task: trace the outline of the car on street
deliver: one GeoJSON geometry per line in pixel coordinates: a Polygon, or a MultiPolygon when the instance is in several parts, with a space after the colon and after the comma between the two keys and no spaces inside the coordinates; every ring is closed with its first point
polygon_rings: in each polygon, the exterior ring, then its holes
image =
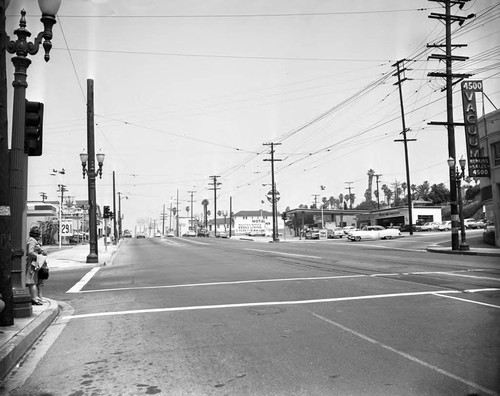
{"type": "Polygon", "coordinates": [[[132,238],[132,232],[131,234],[130,230],[127,230],[127,229],[123,231],[123,238],[132,238]]]}
{"type": "Polygon", "coordinates": [[[438,222],[425,222],[421,227],[421,231],[437,231],[439,228],[440,223],[438,222]]]}
{"type": "Polygon", "coordinates": [[[167,237],[175,237],[175,233],[173,231],[169,231],[167,234],[167,237]]]}
{"type": "Polygon", "coordinates": [[[348,235],[348,239],[352,241],[370,240],[383,239],[390,239],[400,237],[401,233],[399,229],[391,228],[386,229],[382,226],[364,226],[361,230],[357,230],[351,231],[348,235]]]}
{"type": "Polygon", "coordinates": [[[228,238],[228,234],[224,231],[219,231],[216,233],[216,237],[219,238],[228,238]]]}
{"type": "Polygon", "coordinates": [[[352,231],[357,229],[356,227],[352,226],[347,226],[343,227],[344,234],[347,235],[352,231]]]}
{"type": "MultiPolygon", "coordinates": [[[[410,224],[404,224],[399,227],[399,228],[401,232],[410,232],[410,224]]],[[[411,227],[412,231],[415,232],[421,231],[421,226],[414,224],[411,227]]]]}
{"type": "Polygon", "coordinates": [[[474,229],[478,228],[478,226],[477,221],[473,218],[468,218],[464,220],[464,225],[466,229],[474,229]]]}
{"type": "Polygon", "coordinates": [[[305,231],[305,239],[319,239],[320,237],[320,233],[318,228],[311,228],[305,231]]]}
{"type": "Polygon", "coordinates": [[[181,236],[186,237],[196,237],[197,234],[196,233],[194,230],[189,230],[187,231],[181,236]]]}
{"type": "Polygon", "coordinates": [[[447,231],[451,230],[452,226],[451,225],[451,221],[444,221],[438,226],[438,230],[441,231],[447,231]]]}
{"type": "Polygon", "coordinates": [[[205,228],[200,228],[197,233],[197,236],[200,237],[209,237],[209,231],[205,228]]]}
{"type": "Polygon", "coordinates": [[[327,238],[333,239],[336,238],[341,238],[345,235],[342,227],[335,227],[332,229],[328,229],[327,232],[327,238]]]}
{"type": "Polygon", "coordinates": [[[144,233],[137,233],[136,236],[136,238],[144,238],[146,237],[144,233]]]}
{"type": "Polygon", "coordinates": [[[155,235],[156,238],[161,238],[161,233],[160,232],[156,232],[155,235]]]}

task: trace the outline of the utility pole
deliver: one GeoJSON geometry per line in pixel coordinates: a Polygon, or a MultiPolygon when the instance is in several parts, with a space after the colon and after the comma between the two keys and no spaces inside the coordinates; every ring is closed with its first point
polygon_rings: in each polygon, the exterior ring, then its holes
{"type": "Polygon", "coordinates": [[[277,219],[276,217],[277,213],[276,206],[278,198],[276,197],[277,193],[276,188],[275,179],[274,162],[282,160],[280,159],[274,159],[274,145],[281,145],[281,143],[276,143],[272,142],[270,143],[265,143],[262,145],[272,147],[270,152],[271,158],[269,159],[264,159],[264,161],[271,161],[272,191],[272,206],[273,228],[273,242],[277,242],[279,241],[277,233],[277,219]]]}
{"type": "Polygon", "coordinates": [[[380,205],[379,192],[379,179],[382,174],[375,174],[374,176],[376,177],[377,193],[377,208],[380,209],[380,205]]]}
{"type": "Polygon", "coordinates": [[[114,213],[113,219],[113,223],[114,239],[113,244],[116,245],[118,240],[117,222],[116,219],[116,198],[115,175],[115,171],[113,171],[113,215],[114,213]]]}
{"type": "Polygon", "coordinates": [[[172,199],[173,199],[171,196],[170,203],[170,208],[169,225],[169,232],[173,231],[172,230],[172,202],[173,204],[172,199]]]}
{"type": "Polygon", "coordinates": [[[314,205],[316,209],[317,207],[317,199],[319,196],[319,194],[312,194],[312,195],[314,198],[314,205]]]}
{"type": "Polygon", "coordinates": [[[209,190],[213,190],[214,192],[214,235],[216,238],[217,234],[217,195],[216,193],[219,188],[217,187],[222,184],[217,182],[217,178],[221,178],[220,177],[215,175],[210,177],[212,180],[212,188],[209,188],[209,190]]]}
{"type": "MultiPolygon", "coordinates": [[[[410,178],[408,148],[407,142],[412,141],[416,141],[416,139],[407,139],[407,133],[410,129],[406,128],[404,108],[402,90],[402,83],[409,79],[405,77],[401,78],[401,74],[403,74],[407,70],[404,66],[405,59],[399,61],[392,65],[392,66],[397,68],[397,72],[392,75],[397,77],[399,81],[393,85],[398,85],[399,91],[401,112],[402,126],[402,131],[403,139],[398,139],[394,142],[404,142],[404,147],[406,170],[406,178],[407,186],[411,186],[410,178]]],[[[411,194],[408,194],[408,216],[410,227],[410,235],[413,235],[412,203],[411,194]]]]}
{"type": "Polygon", "coordinates": [[[351,184],[353,184],[353,182],[344,182],[349,185],[345,188],[348,189],[349,193],[349,201],[350,205],[349,207],[352,211],[352,199],[351,188],[352,190],[351,184]]]}
{"type": "Polygon", "coordinates": [[[177,188],[176,205],[176,236],[179,237],[179,191],[177,188]]]}
{"type": "Polygon", "coordinates": [[[162,221],[162,235],[164,235],[165,225],[166,212],[165,211],[165,204],[163,204],[163,211],[161,215],[162,221]]]}
{"type": "Polygon", "coordinates": [[[230,205],[229,214],[230,218],[229,231],[229,236],[231,239],[232,235],[232,203],[232,196],[230,196],[230,205]]]}
{"type": "Polygon", "coordinates": [[[40,196],[42,197],[42,202],[45,203],[45,201],[47,198],[47,194],[44,192],[40,192],[40,196]]]}
{"type": "Polygon", "coordinates": [[[189,192],[191,197],[190,200],[191,204],[190,209],[190,227],[187,228],[190,229],[194,231],[193,222],[193,194],[197,192],[195,191],[188,191],[188,194],[189,192]]]}
{"type": "MultiPolygon", "coordinates": [[[[434,77],[442,77],[446,79],[447,122],[430,122],[429,125],[442,125],[447,127],[448,137],[448,156],[457,163],[455,146],[454,125],[465,125],[462,123],[454,123],[453,114],[453,79],[462,80],[472,75],[468,74],[462,74],[452,73],[452,61],[466,61],[469,57],[452,55],[452,48],[466,47],[466,44],[451,44],[451,26],[453,22],[458,22],[460,26],[468,19],[472,18],[476,15],[471,14],[466,17],[451,14],[451,7],[458,4],[460,10],[469,0],[428,0],[435,2],[444,3],[445,10],[445,14],[431,13],[428,18],[444,21],[445,27],[445,44],[428,44],[427,48],[440,48],[445,47],[445,54],[432,54],[427,59],[445,60],[446,72],[430,72],[427,76],[434,77]]],[[[459,250],[459,218],[457,200],[457,184],[455,174],[455,169],[450,168],[449,172],[450,188],[450,203],[452,227],[451,234],[451,238],[452,250],[459,250]]]]}

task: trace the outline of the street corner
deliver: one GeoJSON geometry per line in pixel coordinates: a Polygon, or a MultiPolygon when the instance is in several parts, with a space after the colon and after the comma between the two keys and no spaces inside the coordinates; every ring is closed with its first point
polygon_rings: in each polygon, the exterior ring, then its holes
{"type": "Polygon", "coordinates": [[[31,316],[26,318],[16,318],[13,326],[0,327],[0,383],[15,366],[22,357],[57,317],[59,313],[59,305],[57,301],[49,299],[45,299],[45,303],[41,305],[34,305],[31,316]]]}

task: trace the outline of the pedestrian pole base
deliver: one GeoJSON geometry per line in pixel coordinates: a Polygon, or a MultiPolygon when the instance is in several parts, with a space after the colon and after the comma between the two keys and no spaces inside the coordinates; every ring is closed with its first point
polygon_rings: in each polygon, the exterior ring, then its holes
{"type": "Polygon", "coordinates": [[[459,250],[465,251],[470,250],[470,249],[469,245],[465,243],[461,243],[459,247],[459,250]]]}
{"type": "Polygon", "coordinates": [[[98,257],[98,255],[94,253],[90,253],[87,257],[86,259],[86,263],[97,263],[99,262],[98,257]]]}
{"type": "Polygon", "coordinates": [[[13,292],[14,314],[14,318],[27,318],[31,316],[33,312],[32,310],[31,297],[27,290],[23,288],[19,289],[14,287],[13,292]]]}

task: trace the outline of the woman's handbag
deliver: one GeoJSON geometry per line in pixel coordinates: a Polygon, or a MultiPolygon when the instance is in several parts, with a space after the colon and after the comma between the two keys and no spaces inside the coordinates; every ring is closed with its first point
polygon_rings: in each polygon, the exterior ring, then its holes
{"type": "Polygon", "coordinates": [[[38,271],[38,279],[45,280],[49,278],[49,270],[46,259],[45,261],[38,271]]]}

